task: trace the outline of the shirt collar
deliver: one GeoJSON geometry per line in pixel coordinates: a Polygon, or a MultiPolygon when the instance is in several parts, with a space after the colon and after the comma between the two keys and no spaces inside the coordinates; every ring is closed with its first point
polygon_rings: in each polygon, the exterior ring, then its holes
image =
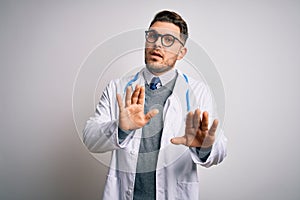
{"type": "Polygon", "coordinates": [[[150,83],[153,77],[159,77],[161,81],[162,85],[166,85],[169,82],[174,78],[175,78],[176,74],[176,70],[174,68],[159,76],[156,76],[151,73],[146,67],[143,74],[144,74],[145,82],[146,80],[147,84],[151,84],[150,83]]]}

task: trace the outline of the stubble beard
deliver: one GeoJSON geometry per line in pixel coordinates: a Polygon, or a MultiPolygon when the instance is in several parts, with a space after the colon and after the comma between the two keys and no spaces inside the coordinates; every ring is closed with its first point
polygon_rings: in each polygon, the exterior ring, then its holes
{"type": "Polygon", "coordinates": [[[146,63],[146,68],[153,74],[158,74],[156,75],[162,74],[172,69],[174,67],[167,65],[152,63],[146,63]]]}
{"type": "Polygon", "coordinates": [[[147,59],[145,59],[146,68],[153,74],[158,75],[164,74],[166,72],[174,68],[176,60],[175,62],[169,62],[159,63],[155,61],[147,61],[147,59]]]}

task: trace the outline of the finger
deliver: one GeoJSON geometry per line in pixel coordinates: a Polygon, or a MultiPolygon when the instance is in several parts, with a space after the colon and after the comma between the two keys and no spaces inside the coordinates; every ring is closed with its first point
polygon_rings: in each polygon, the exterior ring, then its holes
{"type": "Polygon", "coordinates": [[[187,140],[186,137],[182,137],[184,136],[180,137],[176,137],[171,139],[171,143],[178,145],[182,144],[185,145],[186,145],[187,140]]]}
{"type": "Polygon", "coordinates": [[[213,121],[213,123],[210,129],[209,130],[209,134],[210,136],[214,136],[218,126],[219,121],[216,119],[213,121]]]}
{"type": "Polygon", "coordinates": [[[131,100],[131,104],[136,104],[138,100],[139,92],[140,94],[140,89],[139,85],[136,85],[136,87],[132,95],[131,100]]]}
{"type": "Polygon", "coordinates": [[[153,109],[151,110],[145,115],[145,119],[147,122],[157,114],[159,113],[159,110],[157,109],[153,109]]]}
{"type": "Polygon", "coordinates": [[[126,90],[125,103],[125,107],[127,107],[131,105],[131,90],[132,92],[131,86],[128,86],[126,90]]]}
{"type": "Polygon", "coordinates": [[[200,125],[200,116],[201,112],[200,109],[196,109],[193,117],[193,127],[197,129],[200,125]]]}
{"type": "Polygon", "coordinates": [[[120,94],[117,94],[117,100],[120,111],[122,111],[124,109],[122,99],[120,94]]]}
{"type": "Polygon", "coordinates": [[[140,90],[140,91],[137,104],[139,104],[143,105],[144,104],[145,92],[145,88],[143,85],[140,90]]]}
{"type": "Polygon", "coordinates": [[[208,130],[208,126],[209,122],[208,114],[205,110],[205,112],[203,112],[202,121],[201,120],[200,130],[205,131],[206,131],[208,130]]]}
{"type": "Polygon", "coordinates": [[[187,114],[186,123],[186,127],[188,128],[192,128],[193,126],[193,112],[191,111],[187,114]]]}

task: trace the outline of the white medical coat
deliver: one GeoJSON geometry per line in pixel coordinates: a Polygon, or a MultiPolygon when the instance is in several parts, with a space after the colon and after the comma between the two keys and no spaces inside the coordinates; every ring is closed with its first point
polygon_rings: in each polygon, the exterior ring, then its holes
{"type": "MultiPolygon", "coordinates": [[[[188,84],[181,72],[178,70],[178,76],[172,93],[167,100],[164,106],[163,113],[164,125],[161,142],[156,171],[156,200],[171,199],[177,199],[184,200],[188,199],[195,200],[199,198],[199,188],[196,163],[197,164],[207,167],[220,163],[226,155],[226,139],[221,130],[217,134],[216,140],[213,145],[210,155],[206,161],[202,162],[196,152],[195,148],[190,148],[183,145],[177,145],[171,144],[170,139],[177,136],[183,136],[185,127],[185,119],[187,112],[187,100],[191,103],[191,112],[198,108],[202,111],[207,111],[210,115],[210,125],[214,116],[213,103],[209,90],[204,83],[188,78],[188,84]],[[185,94],[189,89],[188,100],[185,94]]],[[[139,150],[142,128],[136,130],[120,143],[118,137],[118,118],[119,110],[116,99],[116,93],[123,94],[126,86],[135,76],[112,80],[105,89],[97,106],[95,116],[89,119],[83,132],[83,139],[85,144],[91,152],[98,153],[112,151],[110,167],[107,177],[103,197],[104,200],[129,200],[133,199],[133,193],[136,168],[139,150]]],[[[133,82],[132,86],[146,84],[143,75],[144,68],[137,74],[137,79],[133,82]]]]}

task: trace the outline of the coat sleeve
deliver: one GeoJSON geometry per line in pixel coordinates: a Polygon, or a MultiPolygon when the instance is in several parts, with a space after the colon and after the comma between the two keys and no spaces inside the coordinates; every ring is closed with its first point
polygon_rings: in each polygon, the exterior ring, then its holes
{"type": "Polygon", "coordinates": [[[117,84],[115,81],[111,81],[109,85],[104,90],[96,109],[95,115],[88,120],[83,131],[83,142],[91,152],[96,153],[100,153],[110,151],[121,148],[125,147],[128,142],[129,137],[124,140],[120,143],[118,136],[118,109],[116,97],[117,88],[117,84]]]}
{"type": "Polygon", "coordinates": [[[202,161],[197,152],[195,148],[190,148],[191,156],[193,160],[196,164],[200,164],[200,165],[205,167],[209,167],[213,165],[216,165],[222,162],[225,157],[226,157],[227,153],[226,149],[227,143],[227,139],[224,135],[222,131],[220,131],[212,147],[212,149],[209,156],[206,160],[207,161],[202,161]]]}
{"type": "MultiPolygon", "coordinates": [[[[218,164],[223,161],[227,154],[227,149],[226,151],[227,143],[227,139],[224,134],[222,127],[218,127],[217,133],[216,134],[216,138],[211,150],[210,154],[206,160],[200,159],[202,158],[197,151],[196,148],[190,148],[191,156],[193,160],[196,164],[199,164],[205,167],[210,167],[210,166],[218,164]]],[[[201,111],[201,112],[206,111],[209,113],[209,127],[211,126],[214,119],[219,117],[218,116],[216,110],[216,106],[214,106],[214,102],[211,93],[209,89],[204,83],[200,83],[196,81],[192,81],[191,85],[197,93],[195,91],[194,95],[196,96],[198,107],[201,111]]]]}

